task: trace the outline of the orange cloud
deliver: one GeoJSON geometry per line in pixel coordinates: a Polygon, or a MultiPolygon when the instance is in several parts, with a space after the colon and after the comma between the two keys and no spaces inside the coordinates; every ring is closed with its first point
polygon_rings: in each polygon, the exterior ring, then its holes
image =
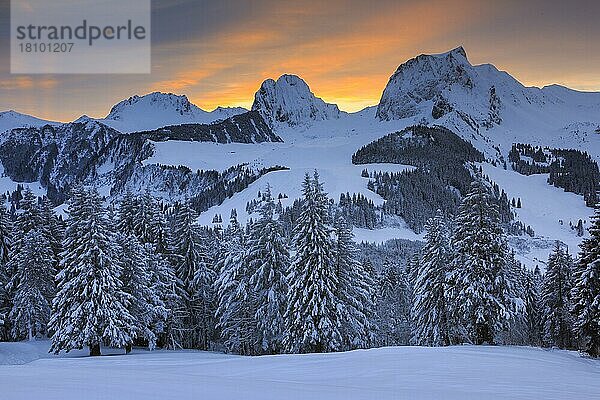
{"type": "Polygon", "coordinates": [[[37,88],[46,89],[50,89],[55,87],[58,83],[57,79],[49,78],[37,78],[35,79],[29,76],[22,76],[18,75],[8,79],[0,80],[0,89],[9,90],[20,90],[37,88]]]}
{"type": "MultiPolygon", "coordinates": [[[[337,31],[322,35],[307,35],[305,31],[311,27],[297,23],[315,18],[334,17],[339,8],[333,7],[308,10],[290,6],[277,14],[277,20],[255,21],[239,25],[235,31],[223,32],[199,43],[191,42],[176,45],[187,55],[176,64],[184,66],[185,72],[178,71],[179,78],[160,82],[152,88],[188,89],[190,97],[202,107],[210,109],[220,105],[238,105],[249,106],[262,79],[275,78],[285,73],[294,73],[305,79],[315,94],[329,101],[338,103],[342,109],[354,111],[377,102],[388,78],[399,63],[414,55],[423,43],[434,41],[456,29],[474,16],[461,7],[456,7],[453,12],[446,7],[444,0],[404,5],[391,12],[384,10],[357,17],[351,24],[338,24],[337,31]],[[220,59],[221,63],[206,63],[205,60],[220,59]],[[291,18],[301,14],[303,18],[291,18]]],[[[438,52],[461,43],[450,43],[439,47],[438,52]]],[[[174,51],[164,48],[165,52],[174,51]]]]}

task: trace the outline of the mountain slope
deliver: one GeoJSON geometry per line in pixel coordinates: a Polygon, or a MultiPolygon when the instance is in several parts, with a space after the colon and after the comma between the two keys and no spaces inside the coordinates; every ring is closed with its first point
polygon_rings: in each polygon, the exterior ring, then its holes
{"type": "MultiPolygon", "coordinates": [[[[242,110],[223,110],[207,113],[190,103],[185,97],[158,93],[129,99],[114,107],[105,122],[116,131],[143,133],[118,134],[96,152],[83,174],[85,180],[103,185],[104,194],[116,196],[127,188],[137,191],[150,190],[156,195],[172,201],[184,196],[200,198],[201,209],[211,208],[200,215],[199,223],[210,225],[215,214],[226,215],[236,207],[240,221],[248,221],[252,212],[247,206],[268,183],[284,206],[291,206],[300,195],[303,175],[318,170],[330,197],[337,202],[342,194],[359,194],[383,210],[384,199],[368,187],[371,178],[363,177],[363,168],[370,173],[398,173],[411,170],[414,166],[373,162],[395,160],[391,158],[373,158],[368,165],[352,165],[352,156],[358,149],[382,137],[415,125],[440,125],[469,142],[484,155],[483,170],[511,197],[520,197],[524,208],[513,210],[524,223],[531,226],[538,242],[525,244],[537,255],[547,254],[553,240],[561,240],[574,248],[582,238],[568,226],[583,218],[584,228],[590,222],[584,218],[593,211],[585,207],[582,197],[545,184],[546,176],[525,177],[503,166],[513,143],[527,143],[555,148],[575,148],[589,152],[596,160],[600,158],[600,100],[600,93],[583,93],[555,85],[542,88],[528,88],[509,75],[490,65],[471,65],[463,48],[436,55],[421,55],[400,65],[388,82],[379,105],[354,113],[346,113],[316,97],[305,82],[296,76],[285,75],[276,80],[266,80],[256,94],[252,112],[206,126],[196,121],[242,110]],[[543,193],[552,206],[545,210],[537,193],[543,193]],[[243,176],[239,186],[227,182],[243,176]],[[198,173],[198,169],[217,172],[209,174],[198,173]]],[[[30,137],[5,148],[3,161],[7,175],[16,179],[40,179],[47,175],[58,182],[82,173],[75,170],[55,175],[54,163],[45,175],[43,159],[49,159],[39,147],[31,147],[30,137]]],[[[419,238],[400,217],[383,219],[386,237],[419,238]]],[[[377,232],[364,229],[360,239],[382,237],[377,232]]],[[[413,180],[419,194],[426,180],[413,180]]],[[[82,117],[77,123],[87,124],[91,119],[82,117]]],[[[531,257],[528,265],[533,267],[539,262],[531,257]]]]}
{"type": "Polygon", "coordinates": [[[138,132],[151,140],[158,141],[177,140],[207,142],[226,143],[251,143],[274,142],[280,142],[283,140],[273,133],[258,112],[254,111],[250,111],[245,113],[233,116],[222,121],[209,124],[186,124],[166,126],[155,130],[138,132]]]}
{"type": "MultiPolygon", "coordinates": [[[[163,194],[170,199],[185,196],[193,197],[218,181],[244,175],[251,181],[252,175],[260,176],[261,171],[237,167],[220,177],[219,173],[208,176],[198,174],[186,168],[165,168],[161,166],[145,166],[141,163],[154,154],[154,143],[174,140],[192,142],[241,143],[280,142],[280,138],[275,135],[256,112],[248,112],[210,125],[194,124],[173,126],[154,131],[125,134],[93,119],[83,117],[72,123],[55,125],[45,125],[39,128],[17,128],[5,133],[3,141],[0,145],[0,158],[6,175],[15,182],[38,182],[47,189],[49,197],[58,204],[64,201],[71,187],[79,182],[104,186],[109,194],[118,194],[130,186],[142,191],[151,187],[158,195],[163,194]]],[[[229,170],[233,165],[222,170],[229,170]]]]}

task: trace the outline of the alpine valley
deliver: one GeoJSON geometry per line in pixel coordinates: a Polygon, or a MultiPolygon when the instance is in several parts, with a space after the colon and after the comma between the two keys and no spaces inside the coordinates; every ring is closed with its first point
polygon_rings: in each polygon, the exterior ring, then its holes
{"type": "Polygon", "coordinates": [[[390,240],[423,241],[424,225],[439,209],[450,216],[455,213],[475,174],[481,173],[493,188],[510,245],[516,252],[517,259],[530,268],[543,267],[556,239],[567,245],[573,253],[587,233],[600,179],[597,163],[600,159],[600,93],[579,92],[561,86],[527,87],[491,64],[471,65],[463,47],[442,54],[420,55],[401,64],[383,89],[380,104],[349,114],[317,97],[299,76],[287,75],[264,81],[256,93],[251,110],[222,107],[208,113],[191,103],[186,96],[161,93],[133,96],[115,105],[103,120],[83,116],[69,124],[47,121],[12,111],[0,113],[0,160],[3,169],[0,187],[14,207],[18,207],[19,194],[25,186],[48,198],[61,213],[71,190],[78,182],[95,186],[109,202],[117,203],[126,192],[149,193],[168,204],[188,199],[199,214],[197,222],[202,226],[226,225],[233,208],[241,224],[255,218],[267,185],[282,207],[293,209],[296,200],[302,197],[301,186],[305,174],[317,170],[326,191],[354,227],[355,240],[367,249],[390,240]]]}

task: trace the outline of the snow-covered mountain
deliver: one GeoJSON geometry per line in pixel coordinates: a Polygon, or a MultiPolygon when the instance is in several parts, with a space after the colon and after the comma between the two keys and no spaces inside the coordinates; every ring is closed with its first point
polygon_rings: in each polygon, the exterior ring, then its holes
{"type": "Polygon", "coordinates": [[[327,103],[313,94],[306,82],[296,75],[283,75],[276,80],[268,79],[263,82],[260,89],[256,92],[252,109],[258,111],[269,125],[274,129],[278,123],[294,126],[308,125],[316,121],[338,119],[341,113],[337,105],[327,103]]]}
{"type": "MultiPolygon", "coordinates": [[[[558,148],[573,148],[587,151],[596,161],[600,161],[600,93],[585,93],[554,85],[542,88],[526,87],[508,74],[489,64],[471,65],[464,49],[460,47],[446,53],[418,56],[401,64],[393,74],[384,90],[379,104],[356,113],[346,113],[316,97],[305,82],[297,76],[287,75],[264,81],[255,95],[251,113],[239,108],[219,108],[209,113],[194,105],[184,96],[160,93],[132,97],[115,105],[105,119],[96,120],[83,116],[70,126],[48,126],[37,130],[45,121],[11,112],[0,114],[0,127],[34,126],[2,134],[0,156],[6,177],[19,182],[39,182],[50,191],[63,191],[62,187],[80,179],[105,185],[104,194],[118,196],[124,189],[148,190],[170,201],[181,196],[201,196],[203,209],[211,207],[200,215],[199,223],[209,225],[216,213],[225,216],[235,207],[242,223],[252,216],[246,205],[256,200],[256,194],[269,184],[274,194],[281,195],[282,206],[290,206],[300,195],[303,175],[317,169],[331,198],[339,200],[341,194],[360,194],[380,208],[385,199],[368,187],[369,179],[362,176],[362,171],[396,173],[415,169],[414,165],[391,164],[381,161],[366,165],[353,165],[352,155],[360,148],[382,137],[416,124],[444,126],[485,154],[482,170],[507,193],[508,199],[521,198],[522,208],[512,207],[517,219],[534,230],[538,241],[519,240],[518,246],[530,248],[521,252],[529,257],[529,266],[548,256],[548,244],[557,238],[574,248],[581,239],[569,225],[588,218],[591,212],[580,195],[547,185],[548,174],[526,176],[502,167],[514,142],[558,148]],[[107,142],[86,156],[85,142],[94,136],[95,128],[110,133],[107,142]],[[197,170],[218,172],[205,175],[197,174],[197,170]],[[217,193],[210,192],[219,185],[224,188],[217,193]],[[243,184],[226,183],[238,178],[243,184]],[[52,136],[72,139],[47,139],[52,136]]],[[[376,231],[362,228],[355,229],[358,240],[377,241],[393,238],[420,239],[421,235],[410,230],[401,218],[395,218],[376,231]]]]}
{"type": "Polygon", "coordinates": [[[0,133],[16,128],[25,127],[39,127],[48,124],[58,124],[54,122],[41,119],[28,115],[9,110],[9,111],[0,112],[0,133]]]}
{"type": "MultiPolygon", "coordinates": [[[[434,55],[420,55],[400,65],[391,77],[383,93],[375,116],[380,120],[386,121],[410,118],[422,123],[443,125],[457,132],[465,139],[474,141],[476,146],[490,155],[494,155],[493,147],[500,147],[503,151],[514,142],[521,142],[550,145],[575,147],[588,150],[591,141],[590,137],[600,124],[600,93],[583,93],[555,85],[542,88],[526,87],[510,75],[489,64],[472,66],[462,46],[445,53],[434,55]],[[581,129],[578,137],[568,137],[569,131],[575,122],[581,129]]],[[[594,153],[600,154],[600,147],[593,143],[594,153]]]]}
{"type": "Polygon", "coordinates": [[[207,124],[218,120],[222,120],[248,111],[240,107],[219,107],[211,112],[206,111],[191,103],[186,95],[177,95],[170,93],[155,92],[142,96],[135,95],[113,106],[110,113],[100,121],[124,133],[157,129],[168,125],[191,124],[207,124]]]}

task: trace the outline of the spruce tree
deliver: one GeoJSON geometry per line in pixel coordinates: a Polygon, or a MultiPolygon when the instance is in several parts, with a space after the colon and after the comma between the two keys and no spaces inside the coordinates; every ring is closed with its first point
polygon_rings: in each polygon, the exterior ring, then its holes
{"type": "Polygon", "coordinates": [[[136,222],[135,220],[137,208],[137,201],[135,197],[130,190],[128,190],[123,196],[119,205],[118,218],[118,226],[117,224],[118,231],[125,235],[134,234],[136,230],[136,222]]]}
{"type": "Polygon", "coordinates": [[[133,222],[133,232],[142,244],[154,242],[154,234],[157,232],[153,232],[153,222],[155,222],[155,217],[154,215],[156,211],[155,200],[147,190],[144,194],[136,199],[136,207],[132,210],[134,215],[133,222]]]}
{"type": "Polygon", "coordinates": [[[178,309],[178,318],[183,322],[183,326],[178,329],[180,343],[187,348],[198,348],[206,350],[209,348],[209,343],[213,328],[213,301],[211,291],[214,280],[214,274],[211,269],[210,262],[203,245],[198,228],[195,223],[197,215],[187,201],[177,207],[175,215],[175,226],[173,234],[175,269],[178,282],[178,290],[181,303],[178,309]]]}
{"type": "Polygon", "coordinates": [[[180,347],[177,339],[176,328],[182,325],[181,321],[177,320],[176,310],[180,302],[177,287],[177,281],[174,270],[170,263],[165,260],[162,255],[158,253],[155,246],[151,244],[146,244],[143,246],[144,260],[149,277],[149,285],[153,294],[154,316],[152,323],[152,330],[157,336],[157,346],[172,349],[180,347]]]}
{"type": "Polygon", "coordinates": [[[573,343],[573,336],[572,332],[573,320],[570,313],[571,305],[572,273],[572,260],[569,254],[565,251],[560,243],[556,242],[555,246],[549,257],[543,283],[541,296],[543,319],[543,341],[548,346],[555,346],[561,348],[570,348],[573,343]]]}
{"type": "Polygon", "coordinates": [[[24,238],[32,230],[41,229],[43,225],[42,218],[37,202],[37,198],[28,187],[23,194],[23,199],[19,202],[20,210],[16,217],[13,232],[13,240],[10,248],[9,261],[7,265],[7,273],[9,280],[9,284],[7,288],[10,298],[14,297],[14,292],[19,284],[16,278],[18,267],[16,261],[24,247],[24,238]]]}
{"type": "Polygon", "coordinates": [[[450,257],[449,242],[449,235],[443,214],[438,210],[437,214],[426,225],[425,246],[422,251],[423,257],[417,272],[414,290],[414,301],[411,312],[415,325],[413,339],[416,344],[432,346],[445,346],[450,344],[448,322],[448,308],[446,290],[447,285],[446,276],[449,270],[450,257]]]}
{"type": "Polygon", "coordinates": [[[216,278],[216,274],[210,253],[213,244],[207,236],[200,239],[199,250],[199,261],[196,268],[194,276],[193,285],[194,295],[192,300],[195,306],[196,312],[198,337],[201,349],[208,349],[211,339],[214,335],[216,323],[214,319],[215,307],[215,294],[213,290],[216,278]]]}
{"type": "Polygon", "coordinates": [[[589,231],[591,236],[582,242],[581,247],[580,259],[577,265],[574,284],[572,292],[573,314],[575,322],[575,330],[582,345],[583,350],[594,357],[600,356],[600,209],[596,208],[589,231]]]}
{"type": "Polygon", "coordinates": [[[504,280],[506,283],[510,319],[508,324],[499,336],[501,343],[522,345],[531,344],[529,338],[533,322],[530,318],[535,318],[535,316],[527,314],[534,311],[538,298],[533,296],[534,294],[526,290],[526,286],[528,281],[528,273],[517,259],[515,253],[511,250],[507,254],[503,270],[504,280]]]}
{"type": "Polygon", "coordinates": [[[316,171],[313,180],[307,173],[303,183],[303,194],[302,211],[295,229],[295,240],[296,253],[291,266],[290,287],[288,295],[288,305],[285,316],[287,326],[284,344],[288,351],[295,353],[338,351],[342,345],[342,335],[338,312],[339,300],[336,296],[339,282],[335,269],[334,243],[331,230],[327,224],[327,199],[316,171]]]}
{"type": "Polygon", "coordinates": [[[540,283],[541,277],[534,272],[523,269],[522,274],[524,278],[523,285],[523,298],[525,311],[526,337],[524,344],[539,346],[541,343],[542,329],[541,325],[540,294],[541,285],[540,283]]]}
{"type": "Polygon", "coordinates": [[[7,211],[4,205],[4,196],[0,196],[0,340],[9,340],[9,323],[8,319],[10,310],[12,306],[10,296],[7,287],[9,284],[9,257],[11,250],[11,234],[12,228],[10,219],[7,211]]]}
{"type": "Polygon", "coordinates": [[[89,346],[91,356],[100,355],[101,344],[117,347],[123,347],[131,342],[131,333],[134,321],[128,310],[131,299],[124,291],[120,278],[121,272],[113,251],[114,247],[111,241],[111,234],[102,201],[97,191],[78,187],[73,190],[69,202],[67,227],[65,233],[61,263],[61,271],[57,274],[58,292],[53,303],[53,314],[51,318],[49,330],[53,332],[51,351],[56,353],[89,346]]]}
{"type": "Polygon", "coordinates": [[[14,261],[16,268],[16,273],[12,280],[18,283],[13,284],[15,292],[10,318],[12,322],[13,338],[19,338],[26,337],[30,340],[47,333],[47,325],[50,318],[51,308],[50,300],[54,295],[55,291],[54,276],[54,256],[48,240],[41,231],[34,229],[29,232],[23,237],[22,246],[14,261]]]}
{"type": "Polygon", "coordinates": [[[63,231],[64,231],[63,227],[53,209],[53,205],[47,197],[44,196],[39,207],[40,211],[41,225],[42,232],[48,241],[54,257],[55,263],[54,268],[58,268],[58,262],[62,248],[63,231]]]}
{"type": "Polygon", "coordinates": [[[251,288],[256,297],[256,311],[255,316],[257,327],[258,343],[262,352],[269,354],[279,353],[282,349],[282,343],[285,324],[284,317],[287,306],[287,293],[288,285],[287,276],[290,264],[288,247],[280,224],[274,215],[276,206],[272,198],[270,187],[267,186],[264,196],[264,203],[260,210],[260,219],[251,226],[251,231],[247,261],[250,274],[250,280],[251,288]]]}
{"type": "Polygon", "coordinates": [[[155,348],[157,337],[156,333],[153,329],[155,320],[155,307],[159,306],[159,301],[152,289],[151,284],[151,275],[147,268],[148,266],[144,249],[135,236],[121,234],[116,236],[119,266],[121,271],[120,277],[122,284],[122,290],[129,295],[130,300],[127,309],[134,320],[130,334],[132,341],[126,345],[127,352],[131,351],[131,347],[134,343],[139,345],[143,344],[147,344],[150,349],[155,348]]]}
{"type": "Polygon", "coordinates": [[[374,297],[375,283],[372,277],[358,260],[358,251],[354,245],[352,231],[342,216],[336,221],[335,232],[336,239],[335,246],[335,266],[338,283],[337,297],[340,304],[338,308],[338,317],[340,321],[343,344],[343,349],[365,348],[369,346],[374,339],[373,334],[375,327],[371,319],[375,310],[374,297]]]}
{"type": "Polygon", "coordinates": [[[494,343],[496,335],[507,327],[512,317],[512,309],[508,283],[505,274],[505,266],[508,249],[505,237],[499,222],[499,214],[489,189],[479,175],[472,184],[470,191],[461,202],[455,223],[456,227],[451,242],[451,246],[454,252],[449,275],[449,301],[451,324],[451,339],[453,343],[467,341],[475,344],[494,343]]]}
{"type": "Polygon", "coordinates": [[[410,299],[410,286],[408,276],[404,270],[387,258],[383,265],[383,269],[377,281],[376,322],[378,329],[378,344],[384,346],[390,346],[405,345],[409,344],[412,327],[410,315],[411,302],[410,299]]]}
{"type": "Polygon", "coordinates": [[[256,297],[250,282],[251,277],[244,234],[239,228],[235,214],[232,214],[231,223],[227,230],[217,265],[219,275],[215,283],[215,291],[218,295],[218,303],[216,314],[221,336],[228,351],[244,355],[255,355],[258,340],[256,336],[256,297]]]}
{"type": "Polygon", "coordinates": [[[171,237],[165,214],[162,209],[161,204],[154,198],[151,204],[150,237],[150,241],[154,246],[156,253],[161,254],[166,259],[168,259],[172,251],[171,237]]]}

